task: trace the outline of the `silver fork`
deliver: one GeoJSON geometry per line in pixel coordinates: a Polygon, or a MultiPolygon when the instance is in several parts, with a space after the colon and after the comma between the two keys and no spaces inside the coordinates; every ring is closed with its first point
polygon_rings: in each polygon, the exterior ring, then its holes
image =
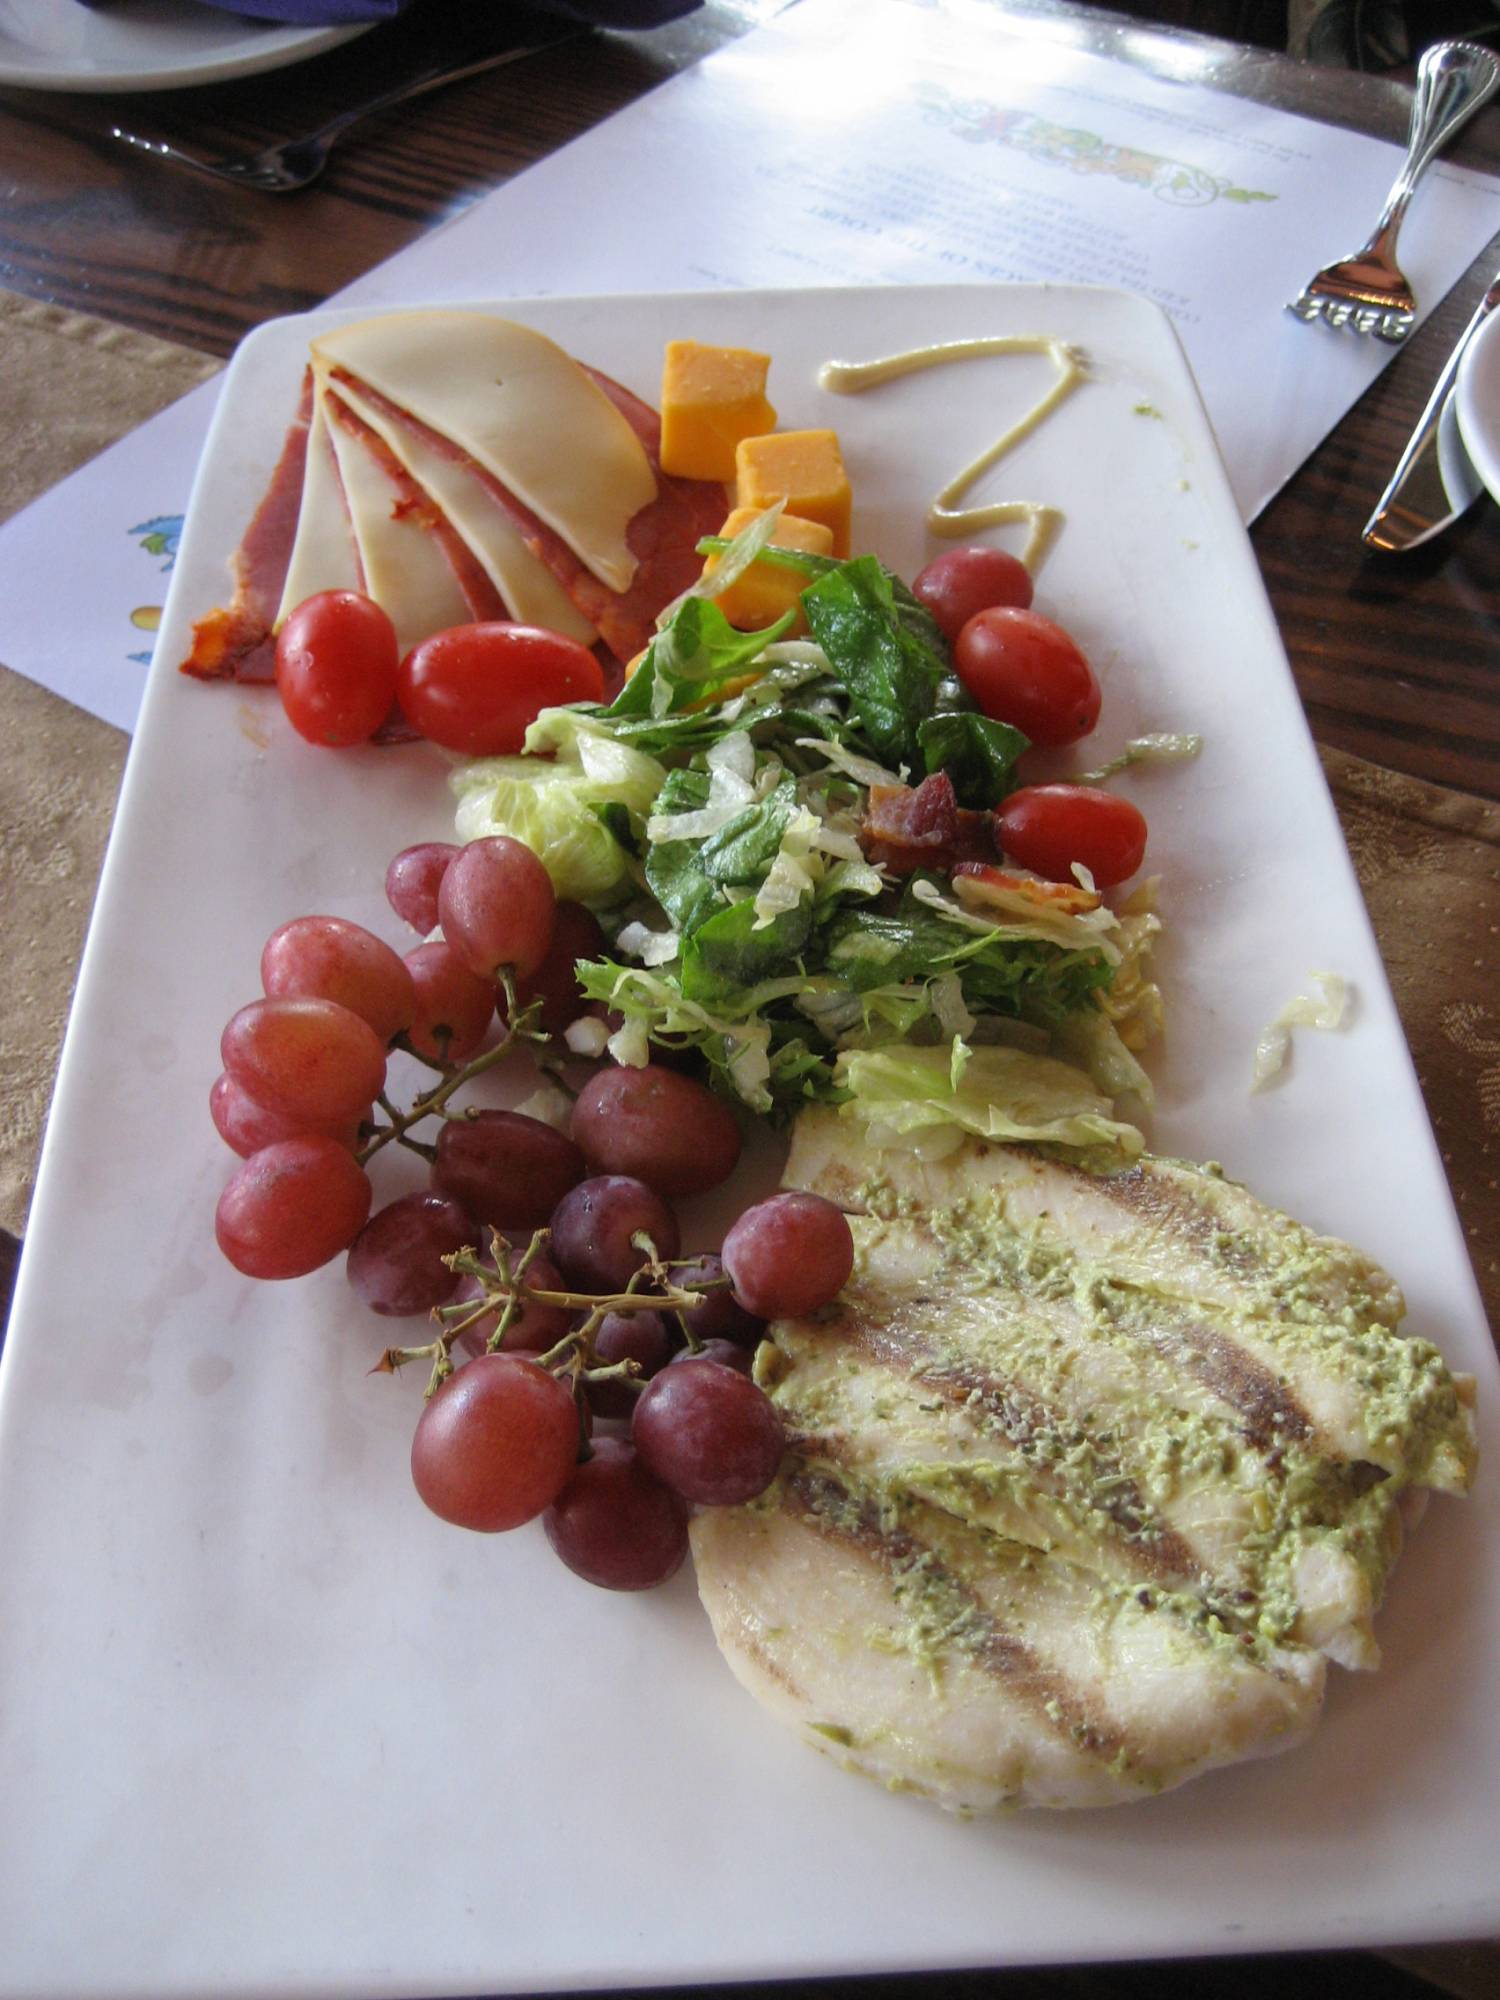
{"type": "Polygon", "coordinates": [[[202,159],[165,141],[149,139],[115,125],[110,135],[122,144],[198,174],[273,193],[287,193],[309,185],[322,172],[333,146],[354,124],[449,83],[517,61],[591,32],[583,26],[571,25],[553,34],[457,64],[436,64],[418,71],[385,93],[344,110],[315,131],[249,154],[202,159]]]}
{"type": "Polygon", "coordinates": [[[1321,319],[1330,325],[1394,342],[1405,340],[1415,321],[1416,299],[1396,260],[1397,236],[1412,195],[1425,169],[1458,130],[1500,88],[1500,57],[1475,44],[1449,40],[1429,47],[1419,61],[1405,159],[1370,239],[1361,249],[1319,271],[1287,309],[1309,322],[1321,319]]]}

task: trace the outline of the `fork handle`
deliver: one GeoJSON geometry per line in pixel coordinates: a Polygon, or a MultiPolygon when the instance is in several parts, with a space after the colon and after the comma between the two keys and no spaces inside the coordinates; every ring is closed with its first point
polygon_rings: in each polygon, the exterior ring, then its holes
{"type": "Polygon", "coordinates": [[[307,136],[303,143],[313,145],[331,142],[356,123],[440,87],[498,67],[502,67],[587,34],[591,30],[580,24],[567,24],[555,32],[536,36],[465,62],[439,62],[416,72],[388,91],[350,107],[307,136]]]}
{"type": "Polygon", "coordinates": [[[1436,43],[1424,52],[1418,65],[1405,158],[1367,248],[1371,252],[1393,254],[1396,235],[1417,183],[1427,166],[1472,115],[1493,96],[1500,83],[1500,57],[1479,45],[1459,40],[1436,43]]]}

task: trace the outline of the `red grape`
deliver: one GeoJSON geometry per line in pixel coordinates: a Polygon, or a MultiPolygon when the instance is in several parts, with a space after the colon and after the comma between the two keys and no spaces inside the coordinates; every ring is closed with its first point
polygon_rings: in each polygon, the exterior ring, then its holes
{"type": "Polygon", "coordinates": [[[448,865],[461,849],[453,843],[427,842],[411,846],[398,853],[389,864],[385,879],[386,897],[396,915],[425,937],[438,926],[438,888],[448,865]]]}
{"type": "Polygon", "coordinates": [[[479,1220],[504,1230],[528,1230],[546,1225],[563,1196],[582,1179],[586,1170],[583,1154],[570,1138],[541,1120],[508,1110],[482,1109],[445,1122],[437,1140],[432,1175],[434,1186],[457,1199],[479,1220]]]}
{"type": "Polygon", "coordinates": [[[417,1011],[407,1037],[414,1049],[432,1062],[462,1064],[479,1050],[494,1014],[496,990],[491,981],[480,979],[467,968],[447,942],[437,941],[416,947],[404,960],[413,981],[417,1011]]]}
{"type": "Polygon", "coordinates": [[[688,1550],[687,1511],[681,1498],[646,1471],[633,1447],[624,1439],[600,1438],[543,1518],[547,1538],[563,1562],[586,1581],[611,1590],[641,1590],[663,1583],[681,1566],[688,1550]]]}
{"type": "Polygon", "coordinates": [[[478,1356],[448,1376],[422,1411],[413,1440],[411,1460],[413,1480],[423,1501],[446,1521],[478,1531],[497,1532],[516,1527],[542,1513],[561,1492],[576,1464],[580,1435],[578,1408],[565,1384],[524,1355],[496,1353],[478,1356]]]}
{"type": "Polygon", "coordinates": [[[438,887],[439,918],[445,938],[475,975],[494,978],[507,966],[518,977],[532,976],[544,962],[552,940],[555,916],[555,896],[546,868],[527,845],[508,836],[496,835],[471,842],[450,862],[438,887]]]}
{"type": "Polygon", "coordinates": [[[215,1222],[216,1240],[227,1259],[245,1275],[265,1280],[301,1277],[325,1264],[352,1243],[370,1210],[371,1186],[363,1169],[336,1139],[306,1134],[274,1143],[254,1153],[235,1171],[219,1199],[215,1222]]]}
{"type": "MultiPolygon", "coordinates": [[[[674,1343],[672,1332],[664,1315],[649,1308],[634,1312],[608,1313],[601,1321],[594,1338],[594,1357],[601,1366],[628,1360],[638,1363],[641,1381],[650,1379],[671,1359],[674,1343]]],[[[638,1392],[622,1379],[586,1383],[587,1396],[596,1415],[603,1417],[630,1417],[638,1392]]]]}
{"type": "Polygon", "coordinates": [[[221,1072],[210,1091],[210,1114],[222,1139],[243,1158],[274,1142],[316,1130],[339,1141],[352,1152],[359,1145],[359,1121],[345,1119],[325,1128],[309,1126],[308,1121],[289,1118],[260,1106],[227,1072],[221,1072]]]}
{"type": "Polygon", "coordinates": [[[683,1348],[671,1357],[667,1365],[674,1366],[695,1358],[710,1360],[748,1376],[753,1371],[754,1355],[750,1349],[723,1338],[712,1338],[705,1341],[696,1349],[683,1348]]]}
{"type": "Polygon", "coordinates": [[[723,1263],[731,1279],[735,1297],[746,1310],[764,1318],[795,1317],[812,1312],[832,1300],[852,1273],[854,1251],[852,1235],[844,1214],[827,1199],[801,1190],[774,1195],[746,1210],[727,1233],[722,1250],[723,1263]]]}
{"type": "Polygon", "coordinates": [[[646,1254],[630,1240],[638,1233],[649,1237],[661,1259],[675,1258],[681,1242],[676,1217],[661,1196],[639,1180],[618,1175],[585,1179],[563,1197],[551,1219],[551,1250],[561,1269],[578,1290],[595,1293],[621,1291],[646,1261],[646,1254]]]}
{"type": "Polygon", "coordinates": [[[398,1198],[369,1218],[350,1248],[346,1271],[351,1286],[370,1309],[386,1316],[411,1316],[428,1311],[449,1299],[458,1280],[443,1260],[474,1241],[476,1230],[459,1202],[425,1191],[398,1198]]]}
{"type": "MultiPolygon", "coordinates": [[[[501,1351],[545,1352],[563,1338],[573,1322],[571,1309],[524,1301],[508,1326],[501,1351]]],[[[539,1252],[527,1265],[524,1282],[537,1290],[560,1291],[567,1289],[562,1274],[552,1260],[539,1252]]],[[[458,1336],[458,1345],[471,1353],[482,1353],[497,1327],[502,1311],[498,1308],[484,1314],[458,1336]]],[[[460,1278],[450,1303],[478,1301],[484,1290],[480,1279],[466,1273],[460,1278]]],[[[493,1270],[492,1260],[487,1256],[482,1261],[493,1270]]]]}
{"type": "Polygon", "coordinates": [[[686,1330],[699,1342],[724,1341],[751,1351],[765,1334],[765,1320],[749,1312],[734,1298],[721,1257],[710,1253],[673,1266],[672,1280],[681,1290],[703,1292],[704,1304],[677,1314],[686,1330]]]}
{"type": "Polygon", "coordinates": [[[274,997],[251,1003],[234,1014],[220,1039],[224,1070],[267,1111],[320,1127],[359,1119],[385,1086],[386,1050],[366,1021],[335,1001],[312,997],[274,997]]]}
{"type": "Polygon", "coordinates": [[[518,1004],[523,1007],[534,1000],[541,1000],[540,1024],[548,1034],[559,1034],[593,1004],[582,994],[574,967],[579,959],[597,959],[608,955],[608,942],[598,921],[584,905],[564,900],[556,905],[552,942],[543,961],[533,974],[515,981],[518,1004]]]}
{"type": "Polygon", "coordinates": [[[651,1062],[641,1067],[619,1066],[600,1069],[583,1086],[573,1107],[571,1130],[594,1168],[608,1173],[634,1176],[669,1197],[710,1190],[729,1178],[739,1160],[742,1143],[740,1128],[730,1107],[704,1084],[651,1062]]]}
{"type": "Polygon", "coordinates": [[[632,1439],[646,1468],[688,1500],[710,1505],[731,1505],[746,1502],[764,1491],[776,1474],[786,1442],[782,1418],[761,1389],[744,1374],[704,1356],[686,1356],[660,1372],[639,1395],[632,1422],[632,1439]]]}
{"type": "Polygon", "coordinates": [[[417,1007],[411,974],[393,949],[363,927],[338,917],[304,916],[282,926],[269,938],[261,957],[262,986],[267,996],[315,996],[336,1001],[362,1017],[386,1046],[411,1024],[417,1007]]]}

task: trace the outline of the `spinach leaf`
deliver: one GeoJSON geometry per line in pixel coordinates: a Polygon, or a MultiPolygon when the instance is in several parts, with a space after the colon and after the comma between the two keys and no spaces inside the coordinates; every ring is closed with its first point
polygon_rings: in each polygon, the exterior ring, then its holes
{"type": "Polygon", "coordinates": [[[700,861],[707,876],[717,883],[739,885],[759,883],[774,861],[796,802],[796,788],[793,779],[782,779],[767,799],[747,808],[701,844],[700,861]]]}
{"type": "Polygon", "coordinates": [[[792,969],[811,933],[813,916],[807,903],[779,914],[768,924],[757,928],[754,904],[749,900],[724,908],[697,927],[683,945],[681,987],[684,998],[709,1008],[732,1006],[741,990],[792,969]]]}
{"type": "Polygon", "coordinates": [[[618,801],[593,802],[588,809],[611,836],[626,852],[634,856],[639,856],[639,843],[633,830],[629,811],[625,805],[618,801]]]}
{"type": "Polygon", "coordinates": [[[908,892],[896,913],[879,913],[866,907],[844,905],[826,931],[826,969],[857,993],[930,978],[949,970],[957,971],[965,1001],[976,1013],[991,1012],[1053,1026],[1084,1005],[1093,991],[1109,984],[1114,972],[1102,952],[1071,950],[1043,940],[1009,939],[967,932],[930,911],[908,892]]]}
{"type": "Polygon", "coordinates": [[[948,673],[949,646],[935,618],[902,578],[892,572],[886,572],[891,585],[893,610],[904,631],[914,640],[929,650],[944,664],[943,671],[948,673]]]}
{"type": "Polygon", "coordinates": [[[654,812],[659,815],[673,815],[700,809],[707,803],[711,787],[711,780],[707,771],[686,767],[678,767],[669,771],[655,801],[654,812]]]}
{"type": "Polygon", "coordinates": [[[683,601],[669,624],[653,638],[645,659],[604,713],[611,721],[637,720],[656,725],[705,697],[711,697],[720,686],[744,673],[764,650],[789,629],[795,615],[791,613],[759,632],[741,632],[732,626],[713,600],[691,595],[683,601]]]}
{"type": "Polygon", "coordinates": [[[849,693],[855,713],[876,755],[887,764],[915,767],[919,761],[918,727],[934,710],[938,690],[949,670],[945,653],[934,647],[923,626],[932,622],[914,599],[898,604],[896,580],[874,557],[862,556],[839,566],[808,587],[801,598],[813,634],[849,693]]]}
{"type": "Polygon", "coordinates": [[[1012,725],[993,720],[972,710],[934,714],[918,725],[917,738],[925,773],[947,771],[960,806],[985,810],[994,806],[1013,788],[1013,767],[1018,757],[1029,747],[1029,739],[1012,725]]]}
{"type": "Polygon", "coordinates": [[[718,886],[706,877],[699,863],[699,843],[684,841],[654,843],[648,848],[645,870],[648,885],[679,933],[686,935],[722,905],[718,886]]]}
{"type": "MultiPolygon", "coordinates": [[[[686,934],[722,904],[718,888],[705,874],[700,861],[701,843],[692,838],[648,843],[645,859],[645,872],[648,884],[680,933],[686,934]]],[[[670,814],[699,809],[706,803],[711,783],[707,773],[686,768],[670,770],[657,800],[657,811],[670,814]]]]}
{"type": "MultiPolygon", "coordinates": [[[[771,866],[796,803],[795,781],[785,778],[765,800],[745,808],[715,834],[701,840],[689,838],[656,842],[649,847],[645,864],[647,883],[685,938],[716,916],[733,914],[724,904],[723,886],[758,884],[771,866]]],[[[681,768],[670,773],[658,799],[658,811],[669,814],[699,808],[707,801],[710,781],[705,773],[681,768]]]]}

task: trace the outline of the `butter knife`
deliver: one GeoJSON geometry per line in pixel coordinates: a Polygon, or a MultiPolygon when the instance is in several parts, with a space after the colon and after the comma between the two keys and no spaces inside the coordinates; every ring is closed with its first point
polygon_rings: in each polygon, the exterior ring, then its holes
{"type": "Polygon", "coordinates": [[[1421,546],[1452,524],[1485,489],[1459,435],[1454,390],[1460,362],[1474,336],[1500,302],[1500,277],[1498,273],[1446,361],[1420,419],[1377,506],[1361,533],[1366,545],[1385,552],[1398,552],[1421,546]]]}

